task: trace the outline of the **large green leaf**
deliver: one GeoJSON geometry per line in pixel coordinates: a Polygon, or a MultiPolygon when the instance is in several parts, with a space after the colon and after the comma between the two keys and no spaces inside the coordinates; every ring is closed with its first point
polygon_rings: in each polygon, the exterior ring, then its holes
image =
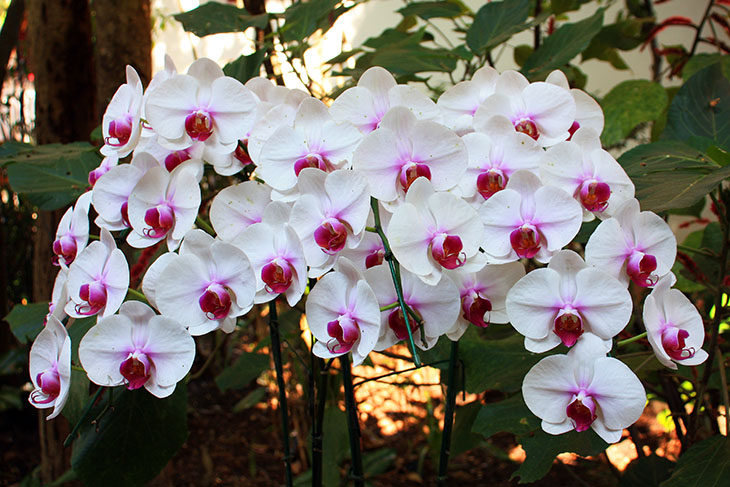
{"type": "Polygon", "coordinates": [[[475,421],[482,407],[480,401],[475,401],[468,404],[456,407],[454,423],[452,432],[451,447],[450,453],[453,458],[475,447],[482,443],[483,439],[479,434],[472,432],[475,421]]]}
{"type": "Polygon", "coordinates": [[[667,104],[667,95],[665,90],[661,85],[645,80],[629,80],[621,83],[613,88],[603,99],[601,104],[604,110],[605,126],[601,138],[604,145],[609,146],[621,142],[640,123],[656,120],[661,115],[667,104]]]}
{"type": "Polygon", "coordinates": [[[476,53],[489,49],[507,40],[514,34],[523,30],[523,25],[529,14],[529,0],[504,0],[503,1],[486,3],[478,11],[472,24],[467,32],[466,41],[470,49],[476,53]]]}
{"type": "Polygon", "coordinates": [[[6,166],[9,181],[13,190],[28,197],[29,201],[44,210],[53,210],[61,208],[72,202],[88,188],[88,173],[100,164],[101,158],[94,146],[83,142],[69,144],[50,144],[39,146],[29,146],[5,157],[0,157],[0,166],[6,166]]]}
{"type": "Polygon", "coordinates": [[[624,472],[618,487],[650,487],[657,486],[663,481],[669,478],[674,467],[675,463],[663,457],[652,454],[653,455],[638,458],[630,463],[624,472]]]}
{"type": "Polygon", "coordinates": [[[692,76],[681,88],[673,100],[668,113],[666,126],[661,138],[686,141],[693,137],[703,137],[714,140],[715,144],[725,149],[730,149],[730,82],[722,73],[722,63],[716,63],[702,69],[692,76]]]}
{"type": "Polygon", "coordinates": [[[245,9],[240,9],[235,6],[211,1],[192,10],[174,15],[174,18],[183,24],[183,28],[199,37],[221,33],[242,32],[250,27],[265,28],[269,20],[267,14],[250,15],[245,9]]]}
{"type": "Polygon", "coordinates": [[[539,430],[532,436],[517,438],[526,453],[526,459],[516,472],[514,472],[511,478],[519,477],[521,484],[534,482],[545,476],[549,471],[557,455],[566,452],[572,452],[585,456],[598,454],[607,448],[608,444],[604,441],[591,429],[580,433],[573,431],[560,435],[551,435],[539,430]]]}
{"type": "Polygon", "coordinates": [[[224,66],[223,71],[225,75],[235,78],[242,83],[246,83],[249,79],[260,76],[260,69],[266,55],[266,50],[262,49],[248,55],[243,55],[224,66]]]}
{"type": "Polygon", "coordinates": [[[288,42],[301,41],[308,37],[320,29],[327,31],[334,23],[337,18],[348,10],[351,7],[338,6],[341,0],[310,0],[304,1],[300,0],[291,4],[284,12],[285,23],[278,33],[288,42]]]}
{"type": "Polygon", "coordinates": [[[682,69],[682,77],[684,81],[686,81],[699,71],[706,67],[721,61],[725,61],[729,58],[725,55],[717,53],[697,53],[690,58],[682,69]]]}
{"type": "Polygon", "coordinates": [[[86,486],[123,487],[142,485],[154,478],[179,449],[187,438],[187,395],[185,382],[178,383],[175,391],[169,398],[161,399],[152,396],[145,388],[129,391],[121,387],[114,389],[113,406],[107,409],[95,425],[90,422],[109,404],[110,390],[101,403],[89,416],[82,427],[80,437],[75,441],[71,460],[72,468],[86,486]]]}
{"type": "Polygon", "coordinates": [[[262,372],[270,367],[269,355],[265,354],[248,352],[244,352],[233,364],[225,368],[215,379],[216,384],[221,391],[224,392],[229,389],[239,389],[247,386],[250,382],[258,377],[262,372]]]}
{"type": "Polygon", "coordinates": [[[674,141],[662,141],[638,146],[622,155],[618,160],[636,185],[636,196],[640,201],[643,210],[660,211],[675,208],[689,207],[716,187],[721,181],[730,176],[730,167],[722,167],[710,159],[707,155],[685,143],[674,141]]]}
{"type": "Polygon", "coordinates": [[[603,23],[604,10],[601,8],[592,16],[579,22],[563,25],[551,35],[545,38],[542,44],[526,61],[521,71],[530,79],[542,79],[551,71],[559,68],[568,63],[576,56],[585,50],[593,38],[600,30],[603,23]]]}
{"type": "Polygon", "coordinates": [[[499,432],[508,432],[520,435],[525,434],[540,427],[540,421],[527,407],[520,393],[500,402],[483,404],[473,425],[472,431],[480,434],[487,438],[499,432]]]}
{"type": "Polygon", "coordinates": [[[394,45],[377,50],[372,57],[372,65],[377,65],[386,68],[394,75],[406,75],[424,72],[452,72],[456,67],[458,59],[451,51],[437,48],[429,48],[419,45],[394,45]]]}
{"type": "Polygon", "coordinates": [[[716,435],[692,446],[679,458],[673,474],[668,480],[662,483],[660,487],[726,487],[730,478],[730,438],[726,436],[716,435]]]}
{"type": "Polygon", "coordinates": [[[48,302],[41,302],[39,303],[32,303],[25,305],[20,304],[16,305],[4,319],[10,326],[11,331],[17,340],[22,344],[32,342],[44,327],[44,320],[49,311],[48,302]]]}
{"type": "Polygon", "coordinates": [[[426,1],[410,3],[396,12],[405,17],[412,16],[416,16],[426,20],[434,18],[453,18],[462,15],[464,12],[463,4],[456,2],[445,0],[447,1],[426,1]]]}

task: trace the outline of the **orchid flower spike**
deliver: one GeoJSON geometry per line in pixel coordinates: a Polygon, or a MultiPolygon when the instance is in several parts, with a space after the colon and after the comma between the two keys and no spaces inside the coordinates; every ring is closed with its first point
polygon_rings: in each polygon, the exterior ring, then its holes
{"type": "Polygon", "coordinates": [[[381,325],[379,305],[373,290],[355,266],[347,258],[339,258],[335,266],[335,271],[324,275],[316,284],[308,296],[306,303],[306,314],[308,326],[317,340],[312,350],[315,355],[322,358],[338,357],[352,351],[354,366],[362,363],[378,341],[381,325]]]}
{"type": "Polygon", "coordinates": [[[98,314],[104,317],[114,314],[119,308],[127,294],[130,278],[129,267],[123,252],[117,248],[115,240],[107,230],[102,228],[99,241],[95,241],[88,245],[69,268],[67,287],[70,300],[66,305],[65,310],[68,315],[75,318],[81,318],[98,314]]]}
{"type": "Polygon", "coordinates": [[[29,366],[31,380],[34,388],[29,397],[29,402],[35,407],[41,409],[54,407],[53,412],[45,419],[49,420],[55,418],[62,410],[68,398],[71,376],[71,341],[65,328],[55,316],[50,316],[45,327],[38,335],[34,341],[30,351],[29,366]]]}
{"type": "Polygon", "coordinates": [[[173,393],[177,383],[187,375],[195,358],[195,341],[182,324],[168,317],[156,315],[150,307],[139,301],[127,301],[122,305],[119,314],[102,318],[86,333],[79,346],[79,358],[91,382],[106,387],[125,385],[130,391],[144,387],[157,398],[167,397],[173,393]]]}
{"type": "Polygon", "coordinates": [[[659,279],[670,271],[676,257],[676,238],[668,225],[660,216],[648,211],[640,212],[639,203],[635,198],[625,202],[617,208],[612,218],[605,220],[594,230],[585,247],[586,262],[617,278],[624,284],[628,284],[629,280],[642,287],[650,287],[655,285],[659,279]]]}
{"type": "Polygon", "coordinates": [[[69,208],[60,220],[56,233],[56,237],[52,245],[52,249],[54,254],[53,261],[54,265],[64,265],[69,266],[80,252],[84,249],[88,241],[89,235],[89,208],[92,197],[92,192],[90,191],[81,195],[78,199],[73,208],[69,208]]]}
{"type": "Polygon", "coordinates": [[[524,258],[536,258],[539,262],[547,263],[554,254],[570,242],[580,229],[582,217],[582,211],[579,203],[563,190],[552,186],[543,186],[538,177],[529,171],[519,171],[514,173],[504,190],[498,192],[485,202],[478,211],[486,230],[481,244],[489,259],[489,263],[505,263],[524,258]]]}
{"type": "Polygon", "coordinates": [[[647,333],[647,337],[659,362],[672,369],[677,369],[677,364],[692,366],[702,363],[707,359],[708,353],[701,349],[705,334],[702,318],[696,308],[686,296],[679,290],[670,288],[674,279],[671,273],[661,278],[645,301],[643,311],[643,319],[647,333]]]}
{"type": "Polygon", "coordinates": [[[547,267],[533,270],[518,281],[507,294],[506,303],[507,313],[514,328],[525,337],[525,348],[532,352],[539,353],[549,350],[562,343],[567,346],[572,346],[586,334],[596,335],[607,343],[624,328],[630,319],[633,307],[630,294],[624,285],[600,269],[587,266],[578,254],[570,250],[563,250],[554,255],[547,267]]]}
{"type": "Polygon", "coordinates": [[[542,429],[549,434],[557,435],[573,430],[581,432],[591,428],[607,443],[617,443],[621,438],[623,429],[634,423],[642,414],[646,401],[646,394],[641,382],[628,366],[617,359],[605,357],[607,351],[605,345],[598,337],[587,337],[565,355],[553,355],[543,358],[525,376],[522,387],[523,397],[528,408],[542,420],[542,429]]]}

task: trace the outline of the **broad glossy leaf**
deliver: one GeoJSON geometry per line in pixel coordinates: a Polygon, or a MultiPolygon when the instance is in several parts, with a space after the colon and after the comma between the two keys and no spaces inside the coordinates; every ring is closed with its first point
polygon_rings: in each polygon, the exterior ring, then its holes
{"type": "Polygon", "coordinates": [[[464,11],[462,4],[450,1],[425,1],[410,3],[396,12],[405,17],[412,16],[416,16],[426,20],[433,18],[453,18],[462,15],[464,11]]]}
{"type": "Polygon", "coordinates": [[[216,384],[221,391],[224,392],[229,389],[239,389],[247,386],[251,381],[255,379],[265,370],[269,368],[270,364],[269,357],[267,354],[244,352],[233,364],[225,368],[215,379],[216,384]]]}
{"type": "Polygon", "coordinates": [[[10,326],[11,331],[17,340],[22,344],[32,342],[44,327],[44,320],[49,311],[48,302],[41,302],[39,303],[32,303],[25,305],[20,304],[16,305],[4,319],[10,326]]]}
{"type": "Polygon", "coordinates": [[[585,50],[595,35],[599,32],[603,22],[604,11],[601,7],[593,16],[578,22],[564,25],[559,28],[551,35],[545,38],[542,44],[526,61],[521,72],[530,79],[543,79],[550,72],[568,63],[576,56],[585,50]]]}
{"type": "Polygon", "coordinates": [[[235,6],[211,1],[192,10],[174,15],[174,18],[183,24],[183,28],[199,37],[220,33],[243,32],[249,27],[264,28],[268,23],[269,19],[267,14],[250,15],[245,9],[240,9],[235,6]]]}
{"type": "Polygon", "coordinates": [[[621,83],[614,87],[603,99],[601,103],[604,111],[605,125],[601,138],[604,145],[609,146],[619,143],[640,123],[656,120],[661,115],[667,104],[667,93],[661,85],[645,80],[629,80],[621,83]]]}
{"type": "Polygon", "coordinates": [[[730,149],[730,81],[723,75],[721,63],[716,63],[700,70],[683,85],[673,100],[668,113],[667,124],[661,139],[678,140],[685,141],[694,136],[704,137],[714,140],[717,145],[727,150],[730,149]]]}
{"type": "Polygon", "coordinates": [[[226,76],[229,76],[234,78],[242,83],[246,83],[249,79],[260,76],[260,69],[266,55],[266,50],[262,49],[248,55],[243,55],[224,66],[223,71],[226,76]]]}
{"type": "Polygon", "coordinates": [[[717,435],[700,442],[689,448],[678,460],[673,475],[666,481],[662,483],[660,487],[722,487],[727,486],[730,475],[730,437],[717,435]]]}
{"type": "Polygon", "coordinates": [[[609,446],[591,429],[581,433],[573,431],[560,435],[550,435],[541,430],[536,431],[534,435],[519,437],[518,441],[526,453],[526,459],[516,472],[514,472],[511,478],[520,477],[519,484],[535,482],[545,476],[549,471],[557,455],[566,452],[573,452],[583,456],[596,455],[605,450],[609,446]]]}
{"type": "Polygon", "coordinates": [[[288,42],[301,41],[308,37],[320,29],[327,31],[339,16],[346,12],[350,7],[337,6],[341,0],[312,0],[304,1],[300,0],[291,4],[284,12],[285,24],[279,31],[283,38],[288,42]]]}
{"type": "Polygon", "coordinates": [[[119,387],[114,389],[112,408],[108,408],[96,425],[91,423],[109,403],[110,391],[107,391],[100,405],[92,411],[81,430],[81,436],[75,441],[71,463],[73,469],[86,486],[125,487],[145,484],[155,477],[180,448],[187,437],[187,394],[185,381],[181,381],[172,395],[164,399],[158,399],[143,388],[132,391],[119,387]]]}
{"type": "Polygon", "coordinates": [[[721,181],[730,176],[730,167],[722,167],[710,159],[707,155],[685,143],[674,141],[662,141],[639,146],[623,154],[618,160],[636,185],[636,196],[641,203],[642,210],[660,211],[675,208],[683,208],[691,206],[717,186],[721,181]]]}
{"type": "Polygon", "coordinates": [[[499,402],[483,404],[472,427],[472,431],[480,434],[487,438],[499,432],[510,432],[518,435],[527,433],[540,427],[540,420],[529,410],[524,402],[521,392],[511,397],[499,402]]]}
{"type": "Polygon", "coordinates": [[[28,146],[24,149],[0,159],[0,165],[6,167],[10,184],[14,191],[27,197],[31,203],[43,210],[53,210],[61,208],[72,202],[88,188],[88,173],[100,164],[101,158],[93,145],[82,142],[68,144],[50,144],[32,147],[28,146]]]}
{"type": "Polygon", "coordinates": [[[618,487],[646,487],[657,486],[663,481],[669,478],[674,467],[675,463],[663,457],[653,454],[649,456],[637,458],[629,464],[624,472],[618,487]]]}
{"type": "Polygon", "coordinates": [[[429,48],[418,45],[394,45],[379,49],[373,54],[372,65],[382,66],[391,72],[394,76],[415,74],[425,72],[451,72],[455,70],[458,59],[451,51],[437,48],[429,48]]]}
{"type": "Polygon", "coordinates": [[[550,4],[550,8],[553,13],[557,14],[569,11],[577,10],[584,4],[589,2],[591,0],[551,0],[550,4]]]}
{"type": "Polygon", "coordinates": [[[507,40],[514,34],[524,29],[523,25],[529,14],[529,0],[504,0],[486,3],[478,11],[472,24],[467,32],[466,41],[470,49],[476,53],[480,53],[484,50],[488,50],[497,45],[507,40]]]}
{"type": "Polygon", "coordinates": [[[686,81],[699,71],[704,68],[718,62],[728,60],[727,56],[717,53],[697,53],[690,58],[682,69],[682,77],[684,81],[686,81]]]}

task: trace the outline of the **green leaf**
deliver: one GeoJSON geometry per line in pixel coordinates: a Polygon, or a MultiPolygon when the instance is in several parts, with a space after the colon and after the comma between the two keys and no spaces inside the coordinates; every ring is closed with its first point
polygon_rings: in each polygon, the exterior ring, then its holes
{"type": "Polygon", "coordinates": [[[418,45],[394,45],[377,50],[372,57],[372,64],[384,67],[394,75],[406,75],[424,72],[453,72],[456,68],[458,59],[450,50],[429,48],[418,45]]]}
{"type": "Polygon", "coordinates": [[[16,305],[4,319],[10,326],[11,331],[17,340],[22,344],[32,342],[44,327],[44,320],[49,311],[48,302],[41,302],[39,303],[33,303],[25,305],[20,304],[16,305]]]}
{"type": "Polygon", "coordinates": [[[232,409],[234,413],[242,412],[254,406],[259,403],[265,398],[267,393],[266,389],[262,388],[256,388],[242,399],[236,403],[232,409]]]}
{"type": "Polygon", "coordinates": [[[347,426],[347,418],[345,412],[335,405],[326,409],[322,426],[324,432],[322,445],[323,453],[323,461],[324,487],[335,487],[341,484],[340,472],[339,467],[343,460],[350,456],[348,431],[347,426]]]}
{"type": "Polygon", "coordinates": [[[301,41],[308,37],[321,28],[324,31],[328,30],[337,18],[351,8],[349,7],[337,6],[340,0],[311,0],[305,1],[299,0],[290,5],[284,12],[285,23],[278,33],[288,42],[301,41]]]}
{"type": "Polygon", "coordinates": [[[523,44],[515,47],[513,53],[513,58],[515,62],[518,66],[522,66],[530,55],[534,52],[533,46],[527,44],[523,44]]]}
{"type": "Polygon", "coordinates": [[[715,144],[725,149],[730,149],[730,81],[723,76],[721,63],[716,63],[699,71],[682,86],[673,100],[668,113],[667,122],[662,138],[687,141],[692,136],[706,137],[715,141],[715,144]]]}
{"type": "Polygon", "coordinates": [[[715,162],[720,166],[724,167],[730,164],[730,154],[726,150],[721,148],[717,146],[711,146],[707,148],[707,155],[715,162]]]}
{"type": "Polygon", "coordinates": [[[387,472],[391,467],[397,457],[397,453],[396,450],[389,448],[383,448],[370,452],[363,452],[363,472],[366,477],[373,477],[387,472]]]}
{"type": "Polygon", "coordinates": [[[396,11],[405,17],[412,16],[416,16],[426,20],[434,18],[453,18],[461,15],[465,12],[459,3],[448,1],[424,1],[411,3],[396,11]]]}
{"type": "Polygon", "coordinates": [[[726,486],[730,477],[730,437],[716,435],[692,446],[679,458],[673,474],[668,480],[662,483],[660,487],[721,487],[726,486]]]}
{"type": "Polygon", "coordinates": [[[451,449],[450,453],[453,458],[479,445],[483,440],[481,435],[472,432],[474,423],[482,408],[481,401],[475,401],[457,408],[455,412],[455,417],[452,435],[451,449]]]}
{"type": "Polygon", "coordinates": [[[467,44],[472,51],[478,54],[508,40],[514,34],[524,29],[523,25],[529,14],[529,0],[504,0],[503,1],[486,3],[478,11],[472,24],[467,32],[466,39],[467,44]]]}
{"type": "Polygon", "coordinates": [[[187,437],[187,394],[185,382],[177,383],[175,392],[167,398],[159,399],[153,396],[144,388],[130,391],[120,387],[114,389],[113,408],[108,408],[95,425],[90,422],[101,413],[101,409],[109,405],[110,390],[105,395],[105,399],[92,413],[82,428],[80,437],[75,441],[71,463],[73,469],[84,484],[109,487],[142,485],[154,478],[180,448],[187,437]]]}
{"type": "Polygon", "coordinates": [[[234,61],[227,64],[223,69],[224,74],[234,78],[242,83],[246,83],[249,79],[260,76],[260,68],[266,56],[266,50],[262,49],[248,55],[243,55],[234,61]]]}
{"type": "Polygon", "coordinates": [[[706,67],[727,59],[727,56],[717,53],[699,53],[693,55],[687,62],[682,70],[682,77],[685,82],[702,69],[706,67]]]}
{"type": "Polygon", "coordinates": [[[225,368],[215,379],[216,384],[222,392],[231,389],[239,389],[247,386],[250,382],[258,377],[264,370],[268,369],[270,365],[269,356],[265,354],[245,352],[232,365],[225,368]]]}
{"type": "Polygon", "coordinates": [[[550,72],[568,63],[576,56],[585,50],[593,38],[599,31],[603,22],[604,10],[602,7],[592,16],[579,22],[563,25],[551,35],[545,38],[542,44],[526,61],[520,72],[530,79],[542,79],[550,72]]]}
{"type": "Polygon", "coordinates": [[[62,415],[67,419],[72,427],[80,420],[84,409],[89,399],[89,388],[90,382],[85,372],[78,370],[71,370],[71,379],[69,393],[67,400],[62,411],[62,415]]]}
{"type": "Polygon", "coordinates": [[[88,188],[88,173],[100,165],[101,159],[94,146],[84,142],[68,144],[50,144],[26,148],[6,157],[0,158],[0,166],[6,166],[10,184],[13,190],[28,197],[29,201],[43,210],[53,210],[61,208],[72,202],[88,188]]]}
{"type": "Polygon", "coordinates": [[[601,136],[602,143],[606,146],[614,145],[625,139],[635,127],[641,123],[655,120],[661,115],[667,104],[667,93],[661,85],[645,80],[629,80],[621,83],[614,87],[603,99],[601,104],[604,110],[605,122],[605,127],[601,136]]]}
{"type": "Polygon", "coordinates": [[[636,185],[636,197],[640,200],[642,209],[656,212],[674,208],[683,208],[691,206],[715,188],[721,181],[730,176],[730,167],[722,167],[711,161],[707,155],[685,143],[674,141],[662,141],[638,146],[623,154],[618,160],[636,185]]]}
{"type": "Polygon", "coordinates": [[[511,397],[502,401],[494,403],[488,403],[482,406],[473,425],[471,430],[488,438],[499,432],[508,432],[520,435],[525,434],[540,427],[540,421],[527,407],[520,392],[511,397]]]}
{"type": "Polygon", "coordinates": [[[551,0],[550,7],[553,13],[558,14],[563,13],[569,11],[577,10],[584,4],[589,2],[591,0],[551,0]]]}
{"type": "Polygon", "coordinates": [[[660,483],[669,478],[674,467],[675,463],[663,457],[652,454],[652,455],[638,458],[630,463],[624,472],[618,487],[647,487],[658,486],[660,483]]]}
{"type": "Polygon", "coordinates": [[[526,459],[516,472],[514,472],[511,478],[520,477],[519,484],[535,482],[545,476],[549,471],[557,455],[566,452],[572,452],[585,456],[598,454],[607,448],[608,444],[603,440],[591,429],[580,433],[573,431],[558,436],[550,435],[541,430],[536,431],[533,436],[525,436],[517,439],[526,453],[526,459]]]}
{"type": "Polygon", "coordinates": [[[242,32],[251,27],[263,29],[268,25],[268,14],[250,15],[246,10],[230,5],[211,1],[189,11],[173,15],[176,20],[182,23],[185,31],[190,32],[199,37],[221,33],[242,32]]]}

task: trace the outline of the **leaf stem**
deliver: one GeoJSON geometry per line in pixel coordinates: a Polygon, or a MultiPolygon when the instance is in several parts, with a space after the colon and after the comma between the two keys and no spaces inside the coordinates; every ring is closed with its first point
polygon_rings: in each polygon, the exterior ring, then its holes
{"type": "Polygon", "coordinates": [[[450,454],[452,430],[453,430],[455,403],[458,388],[456,381],[456,373],[458,358],[458,353],[459,341],[452,341],[449,359],[447,394],[445,408],[444,424],[440,451],[437,484],[440,487],[446,486],[448,477],[448,463],[450,454]]]}
{"type": "Polygon", "coordinates": [[[147,304],[149,304],[149,302],[144,294],[132,288],[128,288],[128,290],[127,295],[136,298],[141,301],[142,301],[147,304]]]}
{"type": "Polygon", "coordinates": [[[280,341],[276,303],[276,299],[269,302],[269,328],[271,340],[271,349],[275,364],[275,368],[279,400],[279,408],[281,417],[282,435],[283,444],[286,482],[286,487],[293,487],[293,482],[289,436],[289,424],[287,400],[283,372],[283,366],[280,341]]]}
{"type": "Polygon", "coordinates": [[[216,233],[212,226],[201,218],[202,217],[198,216],[196,218],[196,225],[207,233],[212,236],[216,236],[216,233]]]}
{"type": "Polygon", "coordinates": [[[360,432],[357,406],[355,400],[350,361],[350,354],[340,355],[340,361],[343,377],[348,429],[352,461],[351,466],[351,474],[355,487],[364,487],[363,467],[360,440],[361,433],[360,432]]]}

